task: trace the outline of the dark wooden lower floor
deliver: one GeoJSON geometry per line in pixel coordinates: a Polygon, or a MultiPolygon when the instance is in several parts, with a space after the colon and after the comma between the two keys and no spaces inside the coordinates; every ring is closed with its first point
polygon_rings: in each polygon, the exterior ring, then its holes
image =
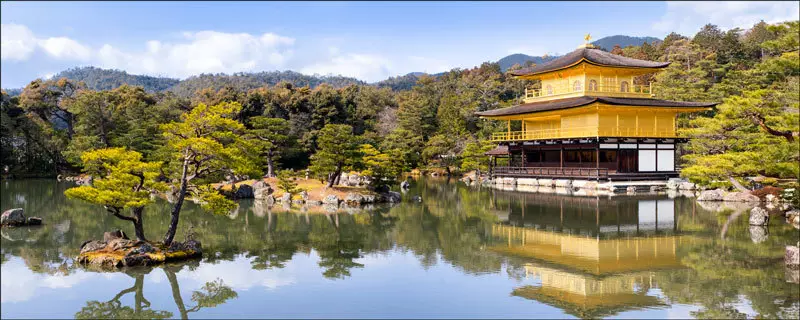
{"type": "Polygon", "coordinates": [[[582,168],[560,167],[518,167],[498,166],[492,168],[490,173],[496,177],[535,178],[566,179],[578,179],[612,181],[660,180],[665,180],[678,177],[680,173],[676,171],[666,172],[630,172],[626,173],[602,168],[582,168]]]}
{"type": "Polygon", "coordinates": [[[518,177],[532,177],[578,179],[630,180],[663,180],[678,176],[675,162],[677,141],[651,140],[643,139],[632,141],[601,139],[592,140],[562,141],[552,141],[548,143],[508,143],[506,155],[492,155],[492,174],[499,176],[518,177]],[[498,158],[504,159],[499,167],[497,162],[498,158]]]}

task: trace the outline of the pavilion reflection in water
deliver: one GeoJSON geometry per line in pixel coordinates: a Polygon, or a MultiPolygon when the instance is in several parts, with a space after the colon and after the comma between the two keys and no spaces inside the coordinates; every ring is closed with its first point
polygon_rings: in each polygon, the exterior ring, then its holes
{"type": "MultiPolygon", "coordinates": [[[[652,288],[659,288],[653,277],[657,271],[683,268],[676,251],[682,240],[679,235],[674,200],[649,196],[604,198],[570,197],[541,194],[515,194],[506,202],[506,208],[498,211],[501,222],[492,227],[494,242],[490,250],[524,261],[525,281],[530,284],[513,289],[512,295],[534,300],[554,306],[578,317],[589,318],[609,316],[628,310],[666,306],[665,302],[648,292],[652,288]]],[[[503,193],[496,199],[502,208],[503,193]]]]}

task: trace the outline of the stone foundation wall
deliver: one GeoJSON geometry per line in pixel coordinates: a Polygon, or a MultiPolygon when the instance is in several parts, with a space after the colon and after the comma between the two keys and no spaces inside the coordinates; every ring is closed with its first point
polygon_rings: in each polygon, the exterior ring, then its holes
{"type": "MultiPolygon", "coordinates": [[[[567,179],[529,178],[498,177],[494,179],[486,179],[481,182],[482,185],[500,190],[509,191],[564,194],[592,196],[599,195],[609,195],[625,193],[627,194],[661,192],[667,188],[668,181],[664,180],[642,181],[626,182],[628,181],[612,182],[600,182],[593,180],[567,179]]],[[[479,183],[477,181],[469,183],[479,183]]]]}

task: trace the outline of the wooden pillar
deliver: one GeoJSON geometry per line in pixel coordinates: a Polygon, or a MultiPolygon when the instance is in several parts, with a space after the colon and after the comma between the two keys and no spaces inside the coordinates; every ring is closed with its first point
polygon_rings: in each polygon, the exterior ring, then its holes
{"type": "Polygon", "coordinates": [[[521,167],[526,167],[527,165],[526,147],[525,146],[523,141],[521,148],[521,167]]]}
{"type": "Polygon", "coordinates": [[[596,144],[596,179],[599,180],[599,150],[600,152],[599,145],[600,145],[599,138],[596,144]]]}
{"type": "Polygon", "coordinates": [[[564,166],[564,149],[563,142],[561,142],[560,147],[560,167],[563,168],[564,166]]]}

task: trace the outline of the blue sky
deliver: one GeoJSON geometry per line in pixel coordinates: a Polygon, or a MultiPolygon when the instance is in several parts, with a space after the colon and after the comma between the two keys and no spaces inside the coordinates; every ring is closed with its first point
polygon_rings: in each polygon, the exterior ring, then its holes
{"type": "Polygon", "coordinates": [[[716,2],[712,3],[668,2],[353,2],[21,2],[2,2],[0,13],[2,24],[2,60],[0,85],[4,88],[21,87],[37,77],[46,77],[68,68],[89,65],[126,70],[130,73],[182,78],[201,73],[283,70],[294,70],[309,74],[341,74],[372,82],[416,71],[435,73],[458,67],[467,68],[514,53],[535,55],[567,53],[581,43],[586,32],[596,38],[617,34],[662,37],[672,31],[692,36],[705,23],[712,22],[723,28],[747,27],[762,19],[769,22],[798,19],[798,2],[788,2],[716,2]]]}

